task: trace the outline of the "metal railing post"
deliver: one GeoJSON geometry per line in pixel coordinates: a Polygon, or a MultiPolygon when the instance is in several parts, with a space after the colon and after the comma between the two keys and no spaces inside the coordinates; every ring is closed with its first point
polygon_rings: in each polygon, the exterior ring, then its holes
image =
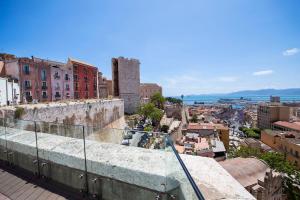
{"type": "Polygon", "coordinates": [[[173,144],[173,142],[170,138],[170,137],[167,136],[167,145],[171,146],[172,150],[176,157],[183,170],[187,177],[196,195],[199,200],[205,200],[204,196],[202,194],[197,185],[194,181],[188,170],[185,165],[178,153],[173,144]]]}
{"type": "Polygon", "coordinates": [[[85,128],[83,124],[83,140],[84,150],[84,154],[85,170],[85,175],[86,189],[86,193],[88,196],[89,190],[88,179],[87,164],[86,155],[86,151],[85,136],[85,128]]]}
{"type": "Polygon", "coordinates": [[[4,124],[5,130],[4,135],[5,133],[5,146],[6,160],[8,163],[8,150],[7,145],[8,147],[7,138],[7,134],[6,136],[7,132],[6,119],[5,117],[4,120],[4,124]]]}
{"type": "Polygon", "coordinates": [[[37,164],[38,172],[38,176],[40,176],[40,164],[39,159],[38,144],[38,139],[37,134],[36,121],[34,121],[35,136],[36,144],[36,154],[37,164]]]}

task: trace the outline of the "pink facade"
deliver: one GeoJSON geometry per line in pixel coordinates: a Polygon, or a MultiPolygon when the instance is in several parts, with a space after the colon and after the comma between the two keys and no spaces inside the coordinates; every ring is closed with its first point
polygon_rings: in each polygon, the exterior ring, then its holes
{"type": "Polygon", "coordinates": [[[73,99],[73,92],[74,94],[73,87],[73,72],[71,66],[66,66],[65,64],[61,63],[52,63],[51,66],[51,76],[52,82],[51,80],[52,92],[52,100],[54,101],[68,99],[73,99]]]}

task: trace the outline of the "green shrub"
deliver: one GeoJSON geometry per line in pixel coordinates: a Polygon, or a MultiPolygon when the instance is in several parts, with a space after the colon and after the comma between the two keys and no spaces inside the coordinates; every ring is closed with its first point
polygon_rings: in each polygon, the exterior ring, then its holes
{"type": "Polygon", "coordinates": [[[15,111],[14,119],[15,118],[16,119],[20,119],[22,115],[23,115],[25,111],[24,112],[24,108],[20,107],[17,107],[15,111]]]}

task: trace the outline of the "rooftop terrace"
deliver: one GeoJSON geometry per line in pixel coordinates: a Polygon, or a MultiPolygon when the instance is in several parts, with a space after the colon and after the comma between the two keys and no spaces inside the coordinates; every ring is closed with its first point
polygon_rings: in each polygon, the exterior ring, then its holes
{"type": "MultiPolygon", "coordinates": [[[[53,184],[62,184],[78,191],[83,191],[96,197],[108,199],[198,199],[195,191],[183,167],[179,161],[182,159],[205,199],[254,199],[242,186],[213,159],[186,155],[181,155],[179,160],[171,146],[161,150],[153,150],[107,143],[101,143],[90,140],[85,140],[83,128],[82,138],[67,137],[39,132],[36,128],[32,131],[26,130],[26,127],[16,126],[10,123],[5,123],[0,126],[0,159],[17,167],[22,168],[32,173],[49,178],[53,181],[53,184]]],[[[36,121],[31,124],[36,127],[36,121]]]]}

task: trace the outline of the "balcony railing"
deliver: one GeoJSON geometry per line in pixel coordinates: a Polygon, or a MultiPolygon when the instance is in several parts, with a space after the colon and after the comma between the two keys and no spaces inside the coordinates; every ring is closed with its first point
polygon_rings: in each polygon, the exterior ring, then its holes
{"type": "Polygon", "coordinates": [[[25,85],[25,89],[32,89],[32,86],[30,85],[25,85]]]}
{"type": "Polygon", "coordinates": [[[24,70],[24,74],[29,75],[30,73],[30,71],[28,70],[24,70]]]}
{"type": "MultiPolygon", "coordinates": [[[[126,193],[129,184],[133,194],[131,199],[145,199],[145,194],[153,199],[168,199],[189,200],[204,199],[198,187],[177,152],[170,138],[165,133],[155,132],[150,132],[116,129],[103,129],[99,126],[86,126],[36,121],[16,120],[0,118],[0,148],[8,155],[0,157],[5,162],[28,170],[35,174],[47,178],[44,180],[54,181],[79,191],[82,191],[92,196],[107,195],[106,192],[100,192],[106,189],[106,185],[114,185],[115,189],[122,194],[126,193]],[[103,141],[99,139],[91,139],[91,135],[95,136],[98,134],[109,134],[113,140],[109,141],[103,141]],[[127,137],[128,145],[137,147],[121,146],[122,138],[131,135],[127,137]],[[151,150],[139,148],[136,146],[145,146],[149,148],[155,148],[151,150]],[[154,145],[147,145],[146,142],[158,142],[154,145]],[[22,159],[13,159],[15,156],[22,159]],[[154,149],[159,147],[159,151],[154,149]],[[140,141],[136,140],[140,137],[140,141]],[[115,180],[117,184],[113,184],[115,180]]],[[[100,196],[104,199],[111,199],[111,196],[100,196]]]]}
{"type": "Polygon", "coordinates": [[[46,95],[42,95],[43,100],[44,99],[47,99],[49,97],[46,95]]]}
{"type": "Polygon", "coordinates": [[[47,90],[47,88],[49,87],[45,86],[40,87],[43,89],[41,90],[47,90]]]}
{"type": "Polygon", "coordinates": [[[61,98],[61,95],[60,94],[56,94],[55,97],[56,98],[61,98]]]}

